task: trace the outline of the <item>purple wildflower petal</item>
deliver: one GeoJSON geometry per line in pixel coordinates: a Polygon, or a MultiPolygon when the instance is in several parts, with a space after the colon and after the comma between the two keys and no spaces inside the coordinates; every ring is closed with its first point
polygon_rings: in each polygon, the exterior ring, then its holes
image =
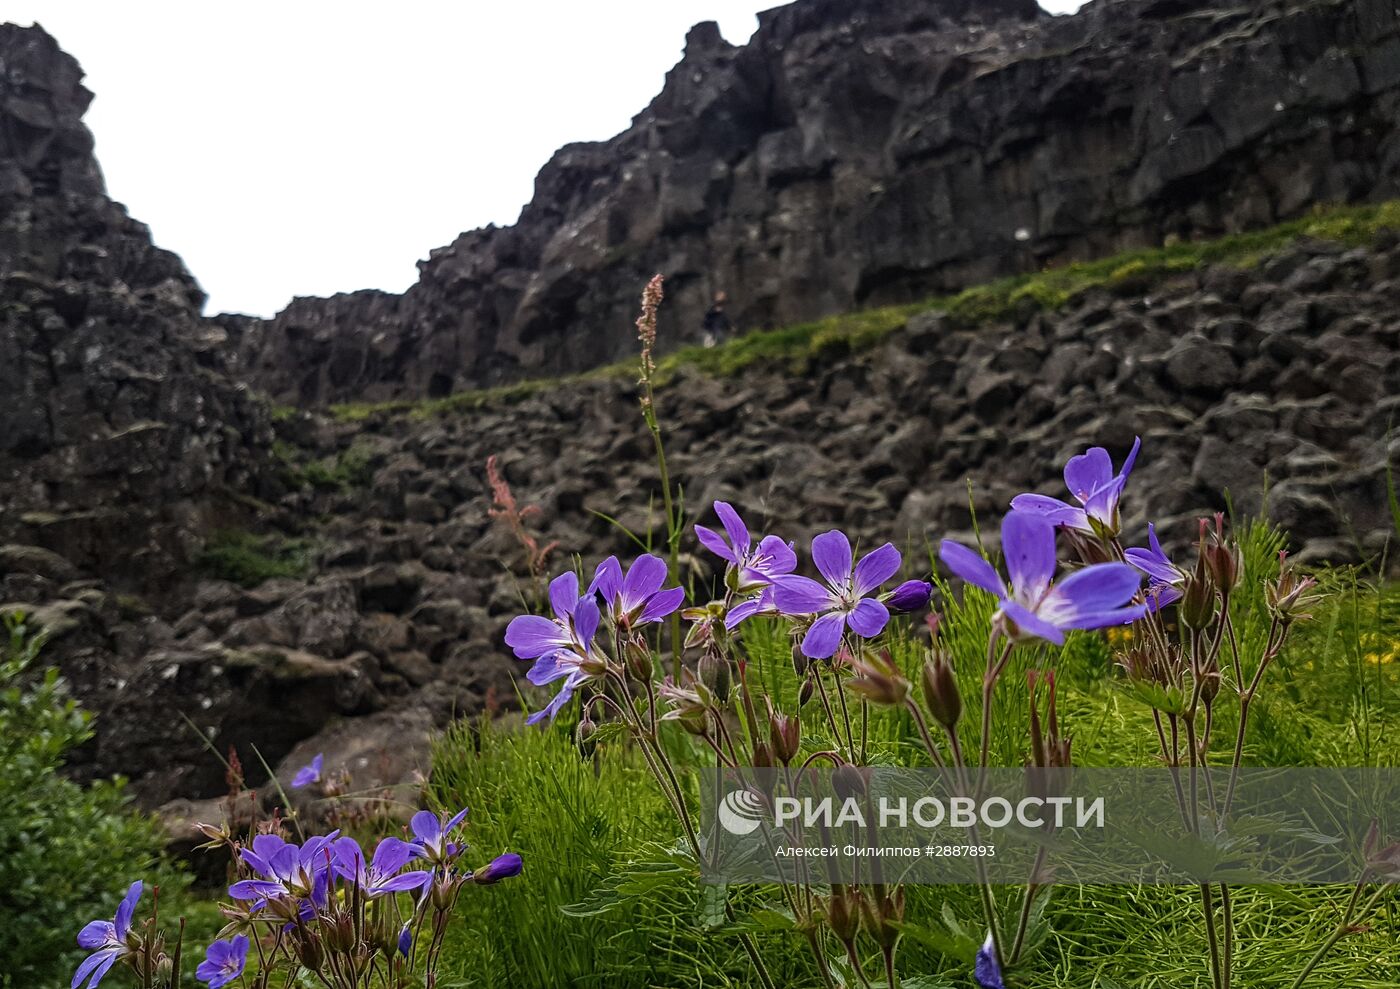
{"type": "Polygon", "coordinates": [[[543,686],[574,673],[577,669],[577,664],[568,662],[569,653],[561,650],[542,657],[526,672],[526,679],[531,683],[537,686],[543,686]]]}
{"type": "Polygon", "coordinates": [[[595,599],[591,596],[580,601],[575,610],[573,617],[576,635],[579,642],[586,646],[590,643],[597,631],[601,619],[599,607],[595,599]]]}
{"type": "Polygon", "coordinates": [[[444,835],[449,834],[461,825],[468,813],[468,809],[464,807],[448,821],[447,821],[442,830],[444,835]]]}
{"type": "Polygon", "coordinates": [[[1119,501],[1126,484],[1126,478],[1120,475],[1093,492],[1084,502],[1086,515],[1111,524],[1119,501]]]}
{"type": "Polygon", "coordinates": [[[538,724],[547,719],[552,722],[565,704],[571,699],[575,689],[587,679],[584,675],[577,673],[565,680],[564,684],[554,698],[542,709],[527,718],[527,724],[532,725],[538,724]]]}
{"type": "Polygon", "coordinates": [[[273,880],[243,880],[229,887],[229,896],[233,899],[241,901],[252,901],[264,898],[274,898],[284,895],[287,891],[283,883],[273,880]]]}
{"type": "Polygon", "coordinates": [[[819,571],[833,589],[845,589],[850,579],[852,570],[852,551],[848,536],[839,530],[830,530],[816,536],[812,543],[813,560],[819,571]]]}
{"type": "Polygon", "coordinates": [[[1183,596],[1183,592],[1179,588],[1164,584],[1158,584],[1149,588],[1147,594],[1147,606],[1149,612],[1157,612],[1180,600],[1183,596]]]}
{"type": "Polygon", "coordinates": [[[796,554],[791,545],[779,537],[770,535],[763,538],[760,542],[758,548],[751,561],[752,567],[770,578],[775,576],[793,573],[797,564],[796,554]]]}
{"type": "Polygon", "coordinates": [[[788,615],[805,615],[827,610],[834,606],[837,602],[831,591],[826,587],[810,578],[794,575],[787,575],[775,582],[774,603],[779,611],[788,615]]]}
{"type": "Polygon", "coordinates": [[[1164,561],[1158,558],[1150,551],[1137,548],[1130,548],[1125,551],[1126,562],[1141,571],[1156,583],[1172,585],[1182,578],[1177,568],[1168,561],[1164,561]]]}
{"type": "Polygon", "coordinates": [[[638,621],[640,625],[657,621],[668,616],[680,607],[684,601],[685,593],[683,588],[677,587],[660,591],[649,597],[638,621]]]}
{"type": "Polygon", "coordinates": [[[116,938],[119,942],[124,940],[129,929],[137,904],[141,897],[143,889],[143,883],[138,880],[130,885],[115,914],[114,923],[116,938]]]}
{"type": "Polygon", "coordinates": [[[1082,612],[1076,615],[1072,624],[1066,624],[1065,627],[1083,630],[1090,630],[1131,624],[1140,619],[1151,610],[1150,605],[1143,604],[1111,609],[1100,612],[1082,612]]]}
{"type": "Polygon", "coordinates": [[[1032,606],[1043,597],[1054,575],[1056,565],[1055,528],[1051,522],[1039,516],[1013,511],[1004,518],[1002,526],[1002,549],[1011,583],[1017,599],[1032,606]]]}
{"type": "Polygon", "coordinates": [[[839,645],[846,622],[845,616],[838,612],[832,612],[816,620],[805,635],[800,648],[804,655],[813,659],[826,659],[834,655],[839,645]]]}
{"type": "Polygon", "coordinates": [[[441,819],[435,814],[427,810],[422,810],[414,814],[410,822],[410,829],[417,839],[424,844],[436,844],[444,834],[441,819]]]}
{"type": "Polygon", "coordinates": [[[1055,524],[1083,531],[1091,531],[1086,512],[1082,509],[1055,498],[1038,494],[1029,493],[1019,495],[1012,499],[1011,506],[1014,512],[1043,517],[1055,524]]]}
{"type": "Polygon", "coordinates": [[[1039,637],[1057,645],[1062,645],[1064,641],[1063,633],[1054,625],[1038,616],[1013,599],[1007,598],[1002,600],[1001,611],[1016,627],[1019,632],[1039,637]]]}
{"type": "Polygon", "coordinates": [[[664,561],[654,555],[646,554],[637,558],[628,570],[623,582],[621,611],[631,612],[644,604],[651,596],[659,591],[667,576],[667,567],[664,561]]]}
{"type": "Polygon", "coordinates": [[[376,883],[373,889],[376,895],[396,893],[420,889],[432,881],[432,873],[428,871],[416,871],[390,877],[376,883]]]}
{"type": "Polygon", "coordinates": [[[1139,572],[1125,563],[1104,563],[1086,567],[1070,575],[1053,587],[1037,610],[1041,618],[1067,628],[1083,627],[1076,623],[1077,616],[1106,612],[1121,606],[1130,600],[1140,587],[1142,578],[1139,572]]]}
{"type": "Polygon", "coordinates": [[[987,940],[977,953],[974,970],[974,977],[981,989],[1006,989],[1002,974],[995,953],[995,944],[989,934],[987,940]]]}
{"type": "Polygon", "coordinates": [[[380,875],[391,875],[398,872],[412,857],[412,847],[406,841],[393,837],[386,837],[379,842],[372,859],[371,868],[380,875]]]}
{"type": "Polygon", "coordinates": [[[86,958],[79,966],[70,985],[70,989],[75,989],[91,976],[85,989],[90,989],[97,986],[115,963],[122,949],[115,947],[111,947],[95,953],[86,958]]]}
{"type": "Polygon", "coordinates": [[[549,597],[554,614],[562,621],[572,614],[579,600],[579,581],[576,573],[569,571],[558,576],[551,581],[549,587],[549,597]]]}
{"type": "Polygon", "coordinates": [[[1135,437],[1134,443],[1119,472],[1119,476],[1125,480],[1131,473],[1134,467],[1141,445],[1141,437],[1135,437]]]}
{"type": "Polygon", "coordinates": [[[868,639],[876,637],[883,631],[889,620],[889,613],[885,605],[871,598],[864,598],[858,602],[847,618],[848,625],[857,635],[868,639]]]}
{"type": "Polygon", "coordinates": [[[939,557],[952,573],[966,582],[1000,597],[1006,597],[1007,590],[999,574],[983,557],[971,549],[951,540],[946,539],[940,544],[939,557]]]}
{"type": "Polygon", "coordinates": [[[117,942],[115,927],[112,921],[94,920],[84,926],[77,936],[77,944],[82,948],[91,951],[117,942]]]}
{"type": "Polygon", "coordinates": [[[890,543],[886,543],[862,558],[854,568],[853,592],[856,597],[862,597],[881,586],[897,574],[902,562],[901,553],[890,543]]]}
{"type": "Polygon", "coordinates": [[[750,534],[744,522],[728,502],[716,501],[712,504],[716,514],[719,518],[728,536],[736,556],[742,556],[746,554],[751,544],[750,534]]]}
{"type": "Polygon", "coordinates": [[[693,528],[699,542],[708,550],[729,563],[733,564],[738,562],[736,555],[723,538],[711,529],[697,524],[693,528]]]}
{"type": "Polygon", "coordinates": [[[1087,501],[1091,495],[1114,479],[1114,473],[1111,459],[1106,449],[1099,447],[1092,447],[1083,454],[1072,457],[1067,463],[1064,470],[1064,480],[1071,494],[1082,503],[1087,501]]]}
{"type": "Polygon", "coordinates": [[[599,593],[607,603],[613,602],[621,591],[623,582],[622,568],[616,556],[610,556],[601,562],[595,571],[594,577],[588,588],[588,594],[599,593]]]}
{"type": "Polygon", "coordinates": [[[731,631],[748,618],[758,613],[763,606],[758,598],[738,604],[729,610],[724,622],[726,629],[731,631]]]}
{"type": "Polygon", "coordinates": [[[505,643],[512,648],[517,658],[524,659],[535,659],[569,643],[567,634],[553,621],[539,616],[529,615],[521,615],[512,620],[506,630],[505,643]]]}

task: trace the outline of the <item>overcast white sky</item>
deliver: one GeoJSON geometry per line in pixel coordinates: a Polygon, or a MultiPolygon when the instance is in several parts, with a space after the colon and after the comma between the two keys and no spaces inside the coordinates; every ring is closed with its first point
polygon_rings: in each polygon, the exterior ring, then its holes
{"type": "MultiPolygon", "coordinates": [[[[211,297],[207,310],[272,315],[296,295],[325,295],[367,287],[401,291],[416,279],[415,261],[472,227],[513,222],[532,192],[534,176],[556,148],[570,141],[605,139],[622,130],[659,90],[665,73],[679,58],[686,30],[697,21],[716,20],[729,41],[742,44],[756,27],[756,13],[777,0],[400,0],[392,5],[364,0],[243,0],[237,4],[174,0],[6,0],[0,18],[22,24],[38,21],[81,63],[96,97],[87,116],[111,195],[152,228],[157,244],[178,252],[211,297]]],[[[1041,0],[1047,10],[1073,11],[1080,0],[1041,0]]]]}

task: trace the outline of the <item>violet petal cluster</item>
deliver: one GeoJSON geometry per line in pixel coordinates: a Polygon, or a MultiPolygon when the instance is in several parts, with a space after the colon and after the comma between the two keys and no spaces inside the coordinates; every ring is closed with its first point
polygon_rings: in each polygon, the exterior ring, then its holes
{"type": "Polygon", "coordinates": [[[126,939],[136,907],[142,894],[143,882],[137,881],[131,884],[119,905],[112,921],[95,920],[84,926],[76,938],[79,947],[92,952],[79,966],[71,982],[71,989],[76,989],[87,979],[85,989],[96,987],[113,966],[127,951],[126,939]]]}
{"type": "Polygon", "coordinates": [[[795,575],[780,578],[776,585],[774,597],[779,612],[795,616],[817,615],[805,634],[800,647],[804,655],[813,659],[825,659],[834,655],[847,629],[863,638],[874,638],[883,631],[890,617],[886,605],[869,596],[898,572],[902,562],[901,554],[889,542],[868,554],[853,566],[853,554],[848,536],[838,530],[831,530],[815,537],[812,544],[813,560],[822,576],[822,582],[795,575]]]}
{"type": "Polygon", "coordinates": [[[1064,470],[1065,483],[1078,506],[1053,497],[1032,493],[1017,495],[1011,502],[1012,511],[1039,516],[1053,523],[1093,535],[1101,533],[1116,535],[1120,529],[1119,501],[1140,449],[1141,439],[1136,439],[1120,470],[1115,475],[1107,449],[1094,447],[1068,461],[1064,470]]]}
{"type": "Polygon", "coordinates": [[[1054,524],[1043,517],[1018,511],[1006,515],[1002,527],[1002,548],[1010,581],[1010,587],[984,558],[975,551],[952,540],[944,540],[938,553],[946,566],[961,579],[999,597],[999,613],[1012,640],[1035,637],[1062,645],[1065,630],[1085,630],[1127,624],[1145,615],[1147,605],[1129,605],[1141,585],[1141,574],[1125,563],[1100,563],[1077,570],[1058,582],[1054,580],[1057,563],[1054,524]]]}

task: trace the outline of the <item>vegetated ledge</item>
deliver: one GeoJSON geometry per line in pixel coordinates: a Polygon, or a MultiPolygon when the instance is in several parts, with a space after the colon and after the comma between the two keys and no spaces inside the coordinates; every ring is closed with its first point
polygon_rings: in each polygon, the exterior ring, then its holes
{"type": "MultiPolygon", "coordinates": [[[[1308,216],[1268,228],[1207,241],[1178,243],[1158,248],[1137,250],[1029,274],[1009,277],[925,301],[863,310],[787,327],[750,332],[712,348],[687,345],[658,361],[658,380],[662,386],[684,367],[715,376],[731,376],[757,365],[780,366],[799,375],[813,362],[869,349],[905,326],[913,315],[938,310],[967,325],[980,325],[1061,308],[1093,288],[1113,288],[1119,291],[1143,291],[1167,278],[1217,263],[1248,269],[1293,243],[1307,239],[1360,246],[1371,243],[1382,231],[1400,229],[1400,199],[1377,204],[1317,207],[1308,216]]],[[[342,421],[360,421],[378,414],[405,414],[418,419],[513,402],[568,383],[603,378],[631,378],[637,374],[636,361],[630,360],[563,377],[525,380],[502,386],[459,392],[444,398],[333,405],[328,412],[342,421]]]]}

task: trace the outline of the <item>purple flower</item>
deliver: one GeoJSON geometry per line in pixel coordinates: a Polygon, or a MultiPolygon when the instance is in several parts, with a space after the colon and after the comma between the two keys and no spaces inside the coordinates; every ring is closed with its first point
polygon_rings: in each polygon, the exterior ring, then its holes
{"type": "Polygon", "coordinates": [[[324,898],[331,861],[332,845],[338,835],[338,831],[328,835],[311,837],[302,847],[288,842],[276,835],[266,834],[254,837],[251,848],[242,848],[241,856],[246,864],[263,878],[240,881],[229,887],[229,896],[238,901],[257,901],[254,910],[259,909],[269,899],[297,898],[308,897],[315,900],[324,898]]]}
{"type": "Polygon", "coordinates": [[[1083,567],[1057,583],[1053,581],[1056,568],[1055,527],[1049,520],[1033,515],[1012,511],[1002,523],[1002,548],[1011,582],[1010,591],[994,568],[976,552],[951,540],[943,540],[938,555],[956,576],[999,597],[1001,603],[997,614],[1012,640],[1032,636],[1062,645],[1066,629],[1092,629],[1129,623],[1145,615],[1146,605],[1124,606],[1137,592],[1142,577],[1128,564],[1106,563],[1083,567]]]}
{"type": "Polygon", "coordinates": [[[990,933],[983,945],[977,953],[974,971],[974,977],[982,989],[1006,989],[992,938],[990,933]]]}
{"type": "Polygon", "coordinates": [[[852,551],[848,537],[837,529],[815,536],[812,545],[813,559],[826,585],[802,576],[783,576],[776,582],[775,601],[780,612],[791,615],[820,615],[809,628],[801,644],[802,654],[815,659],[827,659],[836,652],[846,627],[863,638],[873,638],[883,632],[890,615],[884,604],[867,596],[895,575],[901,566],[901,555],[889,542],[877,548],[852,567],[852,551]]]}
{"type": "Polygon", "coordinates": [[[1021,494],[1011,500],[1012,510],[1042,517],[1054,523],[1094,535],[1115,536],[1120,530],[1119,501],[1127,479],[1132,470],[1141,445],[1140,437],[1136,439],[1120,471],[1115,476],[1108,451],[1101,447],[1090,448],[1086,453],[1071,458],[1065,467],[1064,478],[1071,494],[1082,507],[1077,507],[1059,499],[1032,493],[1021,494]]]}
{"type": "Polygon", "coordinates": [[[1150,610],[1156,611],[1173,603],[1182,597],[1186,574],[1171,561],[1164,552],[1155,533],[1155,525],[1148,523],[1149,549],[1130,548],[1125,551],[1126,561],[1149,577],[1147,595],[1150,610]]]}
{"type": "Polygon", "coordinates": [[[478,869],[473,874],[473,880],[477,883],[483,885],[489,885],[511,877],[517,876],[522,872],[523,866],[521,856],[515,853],[505,853],[492,860],[489,864],[478,869]]]}
{"type": "Polygon", "coordinates": [[[628,628],[660,621],[680,607],[684,598],[684,588],[678,587],[663,590],[662,585],[668,576],[666,563],[658,557],[648,554],[637,558],[624,575],[619,561],[615,556],[605,559],[598,567],[588,590],[590,595],[597,591],[615,624],[628,628]]]}
{"type": "Polygon", "coordinates": [[[368,899],[375,899],[384,895],[420,889],[432,880],[432,874],[424,870],[399,874],[401,870],[414,856],[413,846],[397,838],[387,837],[380,841],[371,860],[367,863],[363,852],[354,838],[344,837],[335,842],[335,872],[342,878],[355,884],[368,899]]]}
{"type": "Polygon", "coordinates": [[[397,943],[397,949],[403,958],[407,959],[410,957],[413,941],[412,933],[409,925],[405,924],[400,933],[397,943]]]}
{"type": "Polygon", "coordinates": [[[309,764],[298,770],[291,783],[291,787],[299,789],[321,781],[323,766],[323,754],[318,753],[309,764]]]}
{"type": "Polygon", "coordinates": [[[117,960],[128,953],[127,938],[134,912],[143,890],[143,883],[137,880],[128,889],[118,908],[112,921],[95,920],[84,926],[77,936],[77,944],[82,948],[93,952],[79,966],[70,984],[70,989],[76,989],[87,978],[86,989],[92,989],[98,985],[117,960]]]}
{"type": "Polygon", "coordinates": [[[889,608],[896,612],[903,613],[909,613],[921,610],[927,606],[930,600],[932,592],[932,586],[927,582],[919,580],[910,580],[900,585],[886,597],[886,602],[889,608]]]}
{"type": "Polygon", "coordinates": [[[517,616],[507,628],[505,640],[518,658],[537,660],[527,674],[527,679],[539,687],[563,678],[565,683],[548,705],[528,718],[527,723],[536,724],[547,718],[552,721],[580,685],[602,673],[604,662],[592,654],[592,642],[600,621],[600,612],[592,591],[580,598],[578,576],[572,572],[567,572],[553,579],[549,587],[550,604],[555,616],[554,620],[532,615],[517,616]]]}
{"type": "Polygon", "coordinates": [[[227,941],[215,941],[207,949],[205,961],[200,964],[196,970],[196,977],[209,984],[210,989],[221,989],[239,977],[244,970],[250,945],[249,937],[242,935],[238,935],[227,941]]]}
{"type": "Polygon", "coordinates": [[[458,846],[448,840],[451,833],[461,824],[467,813],[465,807],[453,817],[445,821],[430,811],[424,810],[417,812],[410,821],[410,827],[416,838],[411,844],[415,856],[440,864],[445,864],[457,854],[458,846]]]}
{"type": "MultiPolygon", "coordinates": [[[[797,559],[792,546],[776,536],[766,536],[754,548],[747,525],[727,502],[715,501],[714,508],[724,527],[728,540],[707,527],[696,525],[694,530],[698,539],[705,547],[728,563],[727,574],[736,593],[749,593],[771,585],[775,578],[791,574],[796,567],[797,559]]],[[[761,597],[743,602],[731,609],[726,619],[726,627],[732,629],[771,602],[771,595],[766,601],[761,597]]]]}

